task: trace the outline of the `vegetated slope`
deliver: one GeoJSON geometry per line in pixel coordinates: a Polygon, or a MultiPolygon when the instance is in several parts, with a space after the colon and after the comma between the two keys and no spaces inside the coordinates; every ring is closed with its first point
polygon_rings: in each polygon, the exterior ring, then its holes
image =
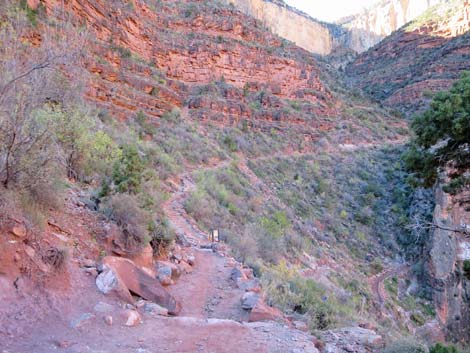
{"type": "Polygon", "coordinates": [[[458,0],[436,5],[420,17],[400,29],[366,52],[357,57],[346,69],[346,74],[350,77],[353,84],[358,86],[377,100],[382,102],[386,105],[397,109],[407,115],[424,109],[429,101],[425,94],[428,90],[434,92],[449,88],[452,82],[459,77],[462,71],[470,68],[470,38],[468,32],[470,28],[470,5],[468,1],[462,0],[458,0]]]}
{"type": "Polygon", "coordinates": [[[400,247],[408,245],[412,236],[407,228],[412,192],[405,182],[406,174],[400,166],[400,148],[395,146],[388,148],[345,145],[319,150],[315,153],[291,154],[250,158],[245,166],[239,159],[229,166],[194,174],[196,187],[185,203],[185,210],[197,223],[201,229],[209,230],[215,225],[221,232],[221,237],[230,244],[237,258],[250,265],[260,277],[269,299],[298,320],[306,320],[312,329],[321,330],[337,326],[372,325],[384,336],[400,335],[400,329],[418,336],[429,334],[430,329],[436,331],[433,312],[427,300],[416,298],[416,289],[409,291],[410,281],[402,259],[397,261],[400,247]],[[397,288],[385,295],[384,281],[393,276],[397,288]],[[253,170],[255,175],[246,174],[246,168],[253,170]],[[391,187],[383,190],[384,183],[391,187]]]}

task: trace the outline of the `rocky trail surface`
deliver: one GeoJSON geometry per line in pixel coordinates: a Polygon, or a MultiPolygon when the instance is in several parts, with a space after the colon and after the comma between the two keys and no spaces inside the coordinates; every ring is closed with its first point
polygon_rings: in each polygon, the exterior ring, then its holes
{"type": "Polygon", "coordinates": [[[382,311],[384,310],[386,299],[387,301],[387,292],[385,288],[385,281],[393,277],[401,274],[408,270],[408,265],[401,265],[399,266],[391,267],[378,274],[370,279],[370,286],[373,292],[377,303],[380,307],[382,311]]]}

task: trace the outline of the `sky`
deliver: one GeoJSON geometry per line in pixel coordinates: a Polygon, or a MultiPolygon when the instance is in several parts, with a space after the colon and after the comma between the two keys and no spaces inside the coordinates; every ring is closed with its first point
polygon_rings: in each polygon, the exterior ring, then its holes
{"type": "Polygon", "coordinates": [[[378,2],[378,0],[285,0],[285,2],[317,19],[328,22],[332,22],[346,16],[355,14],[359,12],[363,9],[378,2]]]}

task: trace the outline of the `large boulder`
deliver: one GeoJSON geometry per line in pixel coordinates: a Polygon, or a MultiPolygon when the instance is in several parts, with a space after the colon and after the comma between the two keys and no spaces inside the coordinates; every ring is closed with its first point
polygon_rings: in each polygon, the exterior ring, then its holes
{"type": "Polygon", "coordinates": [[[261,292],[261,285],[258,279],[244,280],[242,278],[238,278],[237,283],[238,288],[248,292],[261,292]]]}
{"type": "Polygon", "coordinates": [[[122,284],[127,288],[129,292],[136,294],[146,300],[154,302],[163,306],[168,309],[169,314],[176,315],[181,311],[181,304],[165,290],[158,280],[145,272],[134,264],[131,260],[118,257],[108,256],[103,259],[103,266],[113,272],[113,275],[108,274],[109,279],[105,284],[112,282],[106,289],[115,287],[113,279],[114,275],[118,283],[117,288],[122,284]]]}
{"type": "Polygon", "coordinates": [[[141,268],[151,276],[155,276],[156,274],[154,263],[153,254],[153,249],[149,243],[147,246],[142,249],[138,252],[131,255],[127,255],[127,257],[133,261],[137,266],[141,268]]]}
{"type": "Polygon", "coordinates": [[[97,276],[95,281],[98,288],[101,293],[106,294],[114,294],[122,300],[129,303],[133,302],[132,296],[128,289],[123,282],[119,277],[115,271],[108,267],[104,265],[104,270],[97,276]]]}

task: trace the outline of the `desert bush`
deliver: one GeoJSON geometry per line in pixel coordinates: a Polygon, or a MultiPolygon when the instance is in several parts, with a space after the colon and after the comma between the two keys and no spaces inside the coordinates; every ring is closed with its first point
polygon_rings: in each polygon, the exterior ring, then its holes
{"type": "Polygon", "coordinates": [[[192,216],[192,218],[196,220],[207,228],[209,228],[212,223],[212,216],[214,212],[217,208],[217,204],[207,193],[204,189],[198,188],[195,192],[194,191],[186,201],[184,207],[187,213],[192,216]]]}
{"type": "Polygon", "coordinates": [[[54,247],[52,247],[47,249],[44,253],[42,257],[43,257],[44,262],[50,265],[56,270],[58,271],[64,269],[65,266],[68,258],[68,253],[67,249],[54,247]]]}
{"type": "Polygon", "coordinates": [[[139,111],[136,115],[135,122],[136,120],[137,126],[137,131],[140,137],[142,137],[146,135],[154,135],[156,132],[156,128],[154,124],[153,125],[150,119],[143,111],[139,111]]]}
{"type": "Polygon", "coordinates": [[[166,218],[162,217],[161,219],[158,219],[150,223],[149,230],[149,234],[151,239],[150,242],[151,245],[155,254],[159,254],[171,244],[172,244],[176,237],[175,231],[171,228],[166,218]]]}
{"type": "Polygon", "coordinates": [[[370,265],[370,269],[373,275],[377,274],[383,271],[384,268],[381,260],[378,256],[377,258],[376,256],[370,265]]]}
{"type": "Polygon", "coordinates": [[[54,135],[58,142],[61,148],[62,161],[66,168],[67,176],[74,179],[83,180],[87,177],[94,175],[103,176],[109,175],[113,164],[120,156],[121,152],[117,145],[107,133],[99,129],[97,125],[98,119],[93,117],[87,112],[77,107],[66,110],[59,106],[45,108],[43,112],[51,122],[54,135]]]}
{"type": "Polygon", "coordinates": [[[278,265],[268,268],[264,268],[261,279],[263,286],[270,300],[287,312],[296,312],[308,316],[311,329],[318,329],[323,330],[331,327],[350,316],[347,306],[340,304],[335,296],[329,293],[317,283],[310,279],[306,279],[298,275],[296,268],[289,268],[285,262],[281,261],[278,265]]]}
{"type": "Polygon", "coordinates": [[[126,248],[131,251],[147,244],[151,240],[151,236],[149,232],[151,221],[150,215],[140,207],[137,197],[135,195],[125,194],[115,194],[110,197],[105,204],[103,212],[120,227],[126,248]]]}
{"type": "Polygon", "coordinates": [[[250,263],[254,262],[258,259],[259,255],[258,250],[258,243],[254,234],[256,234],[256,230],[254,229],[253,225],[247,225],[242,233],[238,234],[228,234],[227,240],[230,245],[235,257],[240,261],[244,263],[250,263]]]}
{"type": "MultiPolygon", "coordinates": [[[[18,2],[6,0],[0,6],[0,12],[15,15],[2,17],[2,24],[0,28],[0,71],[3,73],[0,78],[0,181],[3,187],[17,190],[20,198],[33,202],[39,201],[44,204],[50,204],[53,195],[57,194],[57,181],[63,177],[61,163],[61,148],[55,134],[53,122],[49,108],[53,106],[66,106],[74,102],[81,92],[81,81],[77,74],[78,66],[76,62],[80,55],[80,50],[83,46],[84,38],[74,31],[67,31],[68,22],[63,24],[63,31],[58,31],[53,34],[46,31],[41,34],[41,46],[31,45],[28,39],[31,29],[30,24],[22,11],[18,12],[18,2]],[[63,70],[67,70],[67,76],[63,75],[63,70]]],[[[20,7],[26,9],[23,3],[20,7]]]]}
{"type": "Polygon", "coordinates": [[[175,108],[170,111],[165,113],[164,113],[161,119],[169,123],[171,123],[175,124],[181,122],[181,113],[179,109],[175,108]]]}

